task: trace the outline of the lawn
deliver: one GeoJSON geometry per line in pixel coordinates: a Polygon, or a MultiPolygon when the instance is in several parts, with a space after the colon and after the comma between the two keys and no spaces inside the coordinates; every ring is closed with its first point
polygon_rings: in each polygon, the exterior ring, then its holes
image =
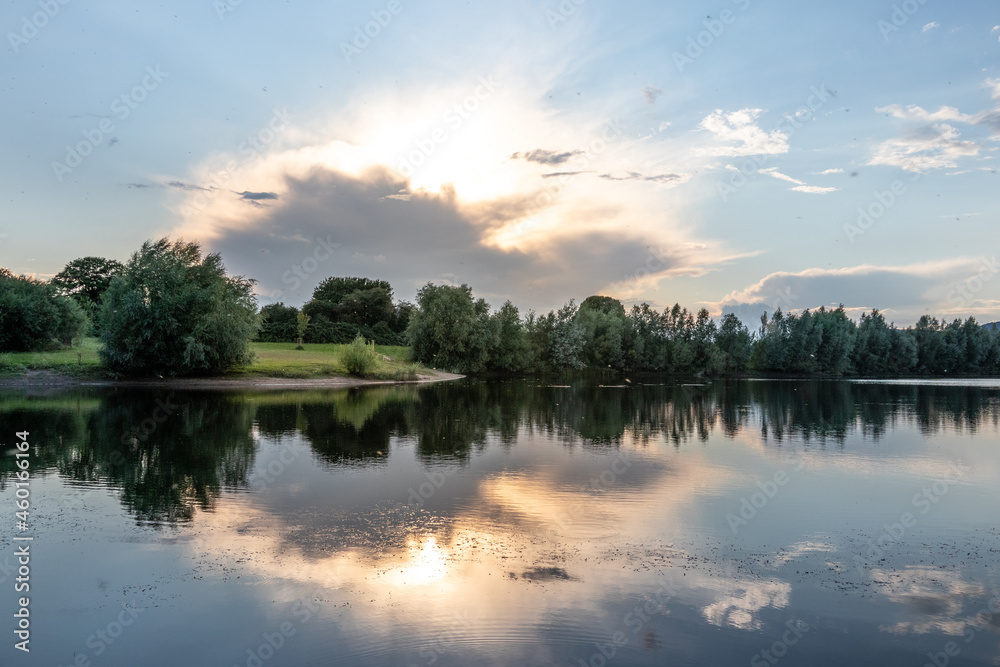
{"type": "Polygon", "coordinates": [[[100,344],[97,338],[84,338],[80,344],[69,349],[43,352],[0,353],[0,374],[15,374],[22,373],[27,370],[46,369],[54,370],[74,375],[89,375],[98,370],[99,364],[98,351],[100,344]]]}
{"type": "MultiPolygon", "coordinates": [[[[339,358],[341,349],[348,346],[335,344],[304,344],[304,350],[295,350],[295,343],[269,343],[253,342],[251,348],[255,354],[255,362],[247,368],[227,374],[231,377],[258,376],[262,377],[317,378],[348,375],[339,358]]],[[[7,353],[0,354],[0,374],[19,374],[27,370],[48,369],[74,375],[99,375],[103,372],[99,364],[98,351],[100,344],[97,338],[85,338],[79,345],[69,349],[49,352],[7,353]]],[[[382,361],[381,366],[367,376],[373,379],[416,379],[417,373],[425,369],[411,361],[409,348],[400,346],[375,346],[377,352],[391,359],[382,361]]]]}
{"type": "MultiPolygon", "coordinates": [[[[340,361],[339,352],[348,345],[332,344],[305,344],[302,350],[297,350],[295,343],[265,343],[255,342],[250,345],[256,356],[254,364],[236,374],[275,377],[313,378],[331,376],[348,375],[340,361]]],[[[410,362],[410,348],[399,346],[376,346],[376,351],[380,354],[389,357],[391,361],[383,361],[380,368],[367,377],[378,379],[415,379],[417,372],[423,369],[418,365],[410,362]]]]}

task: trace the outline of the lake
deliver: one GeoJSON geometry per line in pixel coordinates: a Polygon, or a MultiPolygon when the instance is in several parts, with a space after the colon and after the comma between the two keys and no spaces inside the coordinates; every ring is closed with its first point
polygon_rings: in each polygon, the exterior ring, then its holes
{"type": "Polygon", "coordinates": [[[685,384],[665,377],[566,381],[463,381],[426,385],[383,385],[347,390],[200,392],[98,388],[0,391],[2,425],[0,562],[3,665],[241,666],[300,665],[593,665],[997,665],[1000,657],[1000,381],[719,381],[685,384]],[[16,432],[28,431],[31,505],[27,529],[16,530],[16,432]],[[30,594],[30,654],[15,649],[19,598],[30,594]],[[17,548],[30,544],[30,593],[16,593],[17,548]]]}

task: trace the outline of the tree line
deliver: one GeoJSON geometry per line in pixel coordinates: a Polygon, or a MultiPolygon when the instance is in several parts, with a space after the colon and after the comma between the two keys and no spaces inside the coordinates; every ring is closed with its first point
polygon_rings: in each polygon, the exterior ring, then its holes
{"type": "Polygon", "coordinates": [[[759,328],[753,332],[731,312],[716,323],[705,308],[694,314],[677,304],[660,312],[643,302],[627,311],[619,301],[607,296],[589,296],[578,307],[573,300],[543,316],[530,311],[523,317],[510,300],[493,313],[484,299],[475,299],[469,286],[427,285],[420,291],[407,333],[415,360],[441,368],[466,372],[559,372],[588,369],[720,376],[746,374],[843,375],[1000,375],[1000,334],[994,326],[981,326],[972,318],[947,322],[925,315],[911,328],[898,328],[876,309],[862,315],[857,322],[848,317],[843,306],[791,313],[762,314],[759,328]]]}
{"type": "Polygon", "coordinates": [[[912,328],[898,328],[876,309],[850,320],[843,307],[762,315],[759,328],[752,332],[735,314],[725,314],[717,324],[705,308],[693,314],[678,304],[661,312],[645,303],[626,309],[619,300],[598,294],[544,314],[522,312],[509,300],[495,312],[483,298],[475,298],[469,286],[427,284],[417,293],[417,304],[394,300],[389,281],[358,277],[330,277],[322,281],[301,309],[278,302],[258,309],[252,279],[227,274],[218,253],[203,255],[198,244],[164,239],[146,242],[125,264],[98,257],[74,259],[48,283],[0,269],[0,352],[55,349],[89,333],[100,337],[102,363],[115,372],[146,375],[217,374],[252,363],[251,341],[326,343],[347,343],[360,338],[384,345],[409,345],[415,360],[435,368],[468,373],[558,373],[591,369],[715,376],[749,374],[842,375],[1000,375],[1000,333],[995,326],[981,326],[972,318],[947,322],[925,315],[912,328]]]}

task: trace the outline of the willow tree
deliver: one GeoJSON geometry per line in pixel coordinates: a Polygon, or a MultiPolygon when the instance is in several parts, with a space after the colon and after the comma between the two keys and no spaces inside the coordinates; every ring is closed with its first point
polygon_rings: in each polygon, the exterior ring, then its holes
{"type": "Polygon", "coordinates": [[[175,375],[220,373],[251,363],[253,358],[249,343],[259,330],[260,322],[252,289],[253,281],[240,276],[228,276],[217,252],[203,257],[199,244],[163,239],[146,242],[131,258],[120,275],[114,278],[103,299],[100,317],[103,348],[100,352],[103,363],[115,371],[143,375],[175,375]]]}

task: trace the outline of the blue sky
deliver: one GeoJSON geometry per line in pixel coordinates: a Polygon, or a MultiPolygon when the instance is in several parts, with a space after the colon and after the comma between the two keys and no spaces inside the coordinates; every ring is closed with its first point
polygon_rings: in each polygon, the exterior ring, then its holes
{"type": "Polygon", "coordinates": [[[21,273],[50,277],[76,256],[97,255],[125,260],[145,239],[166,235],[194,240],[221,254],[230,271],[256,278],[261,302],[302,303],[329,274],[386,277],[405,300],[427,281],[466,283],[491,302],[544,310],[599,292],[624,300],[737,313],[753,322],[765,308],[803,309],[843,302],[852,314],[878,307],[903,326],[922,315],[1000,320],[1000,268],[996,263],[1000,129],[1000,7],[994,2],[847,2],[811,5],[753,0],[671,3],[574,1],[479,3],[385,1],[357,3],[176,2],[166,6],[17,0],[0,9],[4,34],[0,265],[21,273]]]}

